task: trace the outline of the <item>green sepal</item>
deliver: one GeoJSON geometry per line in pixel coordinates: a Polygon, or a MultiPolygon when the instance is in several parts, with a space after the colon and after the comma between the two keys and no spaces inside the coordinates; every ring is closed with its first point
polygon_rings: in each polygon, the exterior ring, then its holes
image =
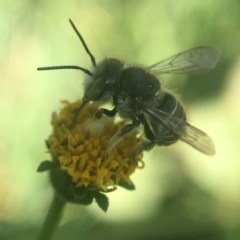
{"type": "Polygon", "coordinates": [[[136,189],[134,184],[132,182],[130,183],[126,181],[122,182],[118,182],[120,183],[118,185],[128,190],[135,190],[136,189]]]}
{"type": "Polygon", "coordinates": [[[107,211],[109,204],[109,202],[107,196],[99,192],[96,192],[94,195],[96,202],[101,209],[105,212],[107,211]]]}
{"type": "Polygon", "coordinates": [[[52,169],[56,167],[55,163],[54,163],[50,161],[46,160],[42,162],[41,162],[37,169],[37,172],[42,172],[52,169]]]}
{"type": "Polygon", "coordinates": [[[45,140],[45,144],[48,150],[49,148],[50,150],[50,144],[48,140],[45,140]]]}

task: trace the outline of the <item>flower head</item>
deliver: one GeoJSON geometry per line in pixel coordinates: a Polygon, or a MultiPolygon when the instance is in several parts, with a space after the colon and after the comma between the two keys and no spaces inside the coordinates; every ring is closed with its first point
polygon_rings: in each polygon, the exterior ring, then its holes
{"type": "Polygon", "coordinates": [[[135,160],[131,159],[134,150],[141,140],[141,137],[136,137],[136,134],[129,134],[115,147],[106,156],[106,150],[108,143],[112,136],[118,132],[124,124],[124,121],[116,122],[113,118],[109,118],[104,116],[100,119],[93,117],[98,108],[93,104],[89,104],[85,106],[75,119],[74,113],[80,105],[80,101],[73,103],[64,101],[64,106],[59,115],[53,113],[51,123],[53,127],[53,132],[47,141],[48,151],[52,157],[53,162],[45,161],[40,164],[38,171],[42,171],[50,169],[50,178],[56,191],[68,201],[84,204],[90,204],[94,198],[102,209],[105,210],[106,201],[101,199],[106,198],[101,192],[109,192],[115,190],[117,185],[123,186],[128,189],[135,189],[130,179],[130,175],[138,168],[142,168],[144,164],[141,159],[142,155],[138,156],[135,160]],[[141,166],[135,162],[141,162],[141,166]]]}

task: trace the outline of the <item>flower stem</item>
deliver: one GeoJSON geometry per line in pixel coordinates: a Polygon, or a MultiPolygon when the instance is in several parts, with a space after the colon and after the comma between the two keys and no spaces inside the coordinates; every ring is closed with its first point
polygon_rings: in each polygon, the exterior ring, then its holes
{"type": "Polygon", "coordinates": [[[58,226],[60,222],[65,204],[67,203],[55,193],[50,207],[39,234],[37,240],[50,240],[53,235],[54,232],[58,226]]]}

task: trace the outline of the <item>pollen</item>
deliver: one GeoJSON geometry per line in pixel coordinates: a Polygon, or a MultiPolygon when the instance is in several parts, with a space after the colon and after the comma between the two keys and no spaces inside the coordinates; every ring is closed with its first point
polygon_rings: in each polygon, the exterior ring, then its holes
{"type": "Polygon", "coordinates": [[[130,176],[134,173],[137,168],[143,168],[144,164],[141,153],[136,159],[132,159],[133,150],[141,143],[141,136],[134,134],[129,134],[124,136],[123,140],[106,155],[106,149],[109,141],[121,128],[126,123],[123,121],[116,121],[116,119],[104,116],[100,119],[95,119],[94,114],[99,108],[93,104],[87,104],[81,111],[75,119],[74,114],[82,102],[80,100],[73,103],[66,101],[62,101],[63,107],[59,114],[53,112],[51,123],[53,127],[53,131],[48,140],[49,148],[49,152],[58,162],[59,167],[69,175],[76,188],[81,187],[86,187],[93,190],[97,190],[105,192],[109,192],[112,188],[115,190],[117,185],[121,185],[121,183],[127,183],[131,184],[130,176]]]}

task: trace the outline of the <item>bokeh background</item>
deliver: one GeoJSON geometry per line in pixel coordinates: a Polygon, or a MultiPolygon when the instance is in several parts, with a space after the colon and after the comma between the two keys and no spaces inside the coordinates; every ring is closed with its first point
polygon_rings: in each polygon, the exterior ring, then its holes
{"type": "Polygon", "coordinates": [[[162,80],[167,86],[180,94],[188,110],[190,122],[210,135],[215,143],[217,153],[214,157],[205,156],[182,142],[167,148],[157,148],[145,154],[145,169],[136,171],[132,178],[137,188],[134,192],[121,189],[109,194],[110,206],[107,213],[103,213],[94,203],[88,207],[71,205],[67,206],[63,219],[54,239],[126,239],[168,239],[227,239],[231,240],[240,239],[240,112],[240,0],[201,0],[147,0],[116,1],[104,0],[53,1],[39,0],[31,1],[27,0],[15,1],[0,0],[0,134],[0,239],[7,240],[34,239],[39,230],[52,198],[53,192],[49,183],[47,173],[37,173],[36,169],[41,161],[50,158],[46,153],[44,141],[51,132],[50,119],[52,112],[61,108],[60,99],[74,101],[82,96],[82,85],[84,74],[80,71],[70,70],[37,72],[36,67],[43,66],[73,64],[88,68],[92,64],[68,21],[70,17],[84,37],[90,49],[98,61],[107,57],[118,57],[128,62],[147,66],[174,54],[198,45],[209,45],[220,49],[222,53],[221,58],[216,68],[207,75],[189,76],[165,75],[162,80]]]}

